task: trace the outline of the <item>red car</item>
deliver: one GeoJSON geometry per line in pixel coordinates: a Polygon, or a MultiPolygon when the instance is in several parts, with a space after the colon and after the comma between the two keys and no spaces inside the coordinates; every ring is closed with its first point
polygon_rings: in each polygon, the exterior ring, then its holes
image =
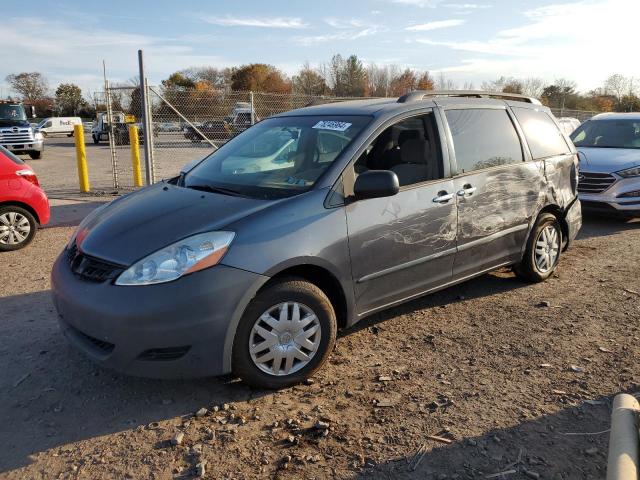
{"type": "Polygon", "coordinates": [[[37,178],[33,170],[19,158],[0,145],[0,251],[8,251],[23,248],[33,240],[38,226],[48,223],[50,216],[49,202],[45,192],[41,189],[37,178]]]}

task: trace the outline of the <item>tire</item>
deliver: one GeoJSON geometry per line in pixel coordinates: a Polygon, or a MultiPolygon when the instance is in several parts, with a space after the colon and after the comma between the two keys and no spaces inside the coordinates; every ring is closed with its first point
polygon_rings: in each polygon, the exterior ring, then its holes
{"type": "Polygon", "coordinates": [[[99,144],[100,139],[98,139],[100,138],[95,136],[97,135],[93,134],[92,136],[93,140],[94,145],[95,144],[99,144]]]}
{"type": "Polygon", "coordinates": [[[39,133],[41,133],[43,137],[43,138],[47,138],[48,136],[47,132],[43,131],[39,133]]]}
{"type": "Polygon", "coordinates": [[[556,217],[549,213],[543,213],[538,218],[534,227],[531,232],[527,242],[525,253],[521,262],[514,267],[514,271],[518,277],[524,280],[536,283],[544,281],[552,275],[556,269],[559,262],[562,248],[562,229],[556,217]],[[555,231],[555,239],[553,239],[552,231],[555,231]],[[555,243],[555,248],[551,245],[555,243]],[[535,251],[537,246],[538,252],[535,251]]]}
{"type": "Polygon", "coordinates": [[[67,137],[72,138],[70,137],[74,137],[74,132],[70,132],[72,133],[67,134],[67,137]]]}
{"type": "Polygon", "coordinates": [[[30,212],[23,208],[18,206],[8,205],[10,206],[0,206],[0,252],[17,250],[26,247],[33,239],[37,230],[37,223],[34,217],[30,212]],[[8,228],[13,225],[17,232],[24,232],[24,224],[21,219],[27,220],[29,230],[27,235],[25,235],[24,239],[14,243],[17,238],[14,232],[11,237],[8,228]],[[23,226],[23,228],[18,229],[19,226],[23,226]]]}
{"type": "Polygon", "coordinates": [[[297,384],[314,374],[326,361],[335,344],[337,327],[335,312],[331,303],[323,291],[313,284],[298,278],[288,278],[275,283],[259,293],[250,303],[245,311],[235,334],[232,357],[232,365],[233,373],[249,385],[260,388],[278,389],[297,384]],[[299,318],[311,322],[296,331],[291,331],[286,323],[286,330],[280,331],[262,320],[267,312],[271,314],[271,321],[282,325],[274,315],[281,315],[285,304],[287,305],[287,319],[294,319],[298,305],[299,318]],[[250,352],[250,341],[255,346],[266,344],[271,340],[276,344],[250,352]],[[257,361],[275,354],[280,356],[280,368],[275,366],[276,358],[261,362],[257,361]],[[303,360],[296,355],[305,355],[309,360],[303,360]],[[284,373],[287,366],[291,369],[291,373],[284,373]],[[291,363],[287,359],[287,351],[292,359],[291,363]],[[313,344],[313,350],[307,347],[313,344]],[[266,333],[260,334],[258,330],[266,333]]]}
{"type": "Polygon", "coordinates": [[[34,160],[43,158],[42,157],[42,151],[33,151],[28,153],[31,159],[35,159],[34,160]]]}

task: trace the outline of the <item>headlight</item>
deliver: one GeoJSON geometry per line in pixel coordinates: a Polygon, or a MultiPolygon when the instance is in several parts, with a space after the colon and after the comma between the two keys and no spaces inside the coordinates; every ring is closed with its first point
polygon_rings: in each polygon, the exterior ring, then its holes
{"type": "Polygon", "coordinates": [[[633,177],[640,176],[640,166],[636,166],[636,167],[629,168],[621,171],[615,172],[619,175],[626,178],[629,177],[633,177]]]}
{"type": "Polygon", "coordinates": [[[44,138],[42,133],[40,132],[36,132],[34,135],[35,140],[43,140],[44,138]]]}
{"type": "Polygon", "coordinates": [[[138,261],[119,276],[115,283],[117,285],[147,285],[168,282],[179,278],[184,275],[216,265],[222,259],[234,237],[236,233],[220,231],[198,234],[179,241],[160,250],[138,261]]]}

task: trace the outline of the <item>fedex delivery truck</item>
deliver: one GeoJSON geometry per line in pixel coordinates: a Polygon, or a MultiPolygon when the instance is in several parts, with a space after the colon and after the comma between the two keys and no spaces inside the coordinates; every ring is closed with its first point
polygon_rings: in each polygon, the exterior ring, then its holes
{"type": "Polygon", "coordinates": [[[61,135],[73,136],[74,125],[83,123],[80,117],[52,117],[43,119],[38,125],[37,128],[44,136],[61,135]]]}

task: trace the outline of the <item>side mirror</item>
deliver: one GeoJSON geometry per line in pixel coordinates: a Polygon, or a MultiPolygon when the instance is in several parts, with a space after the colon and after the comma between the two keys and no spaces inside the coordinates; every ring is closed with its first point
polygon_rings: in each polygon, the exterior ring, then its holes
{"type": "Polygon", "coordinates": [[[396,195],[399,190],[399,183],[396,173],[386,170],[372,170],[359,174],[354,185],[354,195],[357,200],[363,199],[387,197],[396,195]]]}
{"type": "Polygon", "coordinates": [[[30,108],[31,118],[36,118],[36,113],[35,106],[31,105],[30,108]]]}

